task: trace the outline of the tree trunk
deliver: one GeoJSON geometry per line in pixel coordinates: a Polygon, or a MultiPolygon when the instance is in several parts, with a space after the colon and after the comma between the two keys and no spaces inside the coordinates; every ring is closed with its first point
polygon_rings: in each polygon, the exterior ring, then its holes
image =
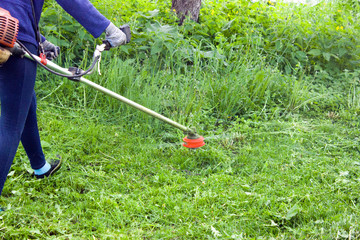
{"type": "Polygon", "coordinates": [[[184,20],[185,20],[186,16],[190,16],[190,18],[194,21],[198,22],[199,17],[199,13],[201,5],[201,0],[172,0],[172,10],[175,10],[177,15],[180,20],[179,25],[182,25],[184,20]]]}

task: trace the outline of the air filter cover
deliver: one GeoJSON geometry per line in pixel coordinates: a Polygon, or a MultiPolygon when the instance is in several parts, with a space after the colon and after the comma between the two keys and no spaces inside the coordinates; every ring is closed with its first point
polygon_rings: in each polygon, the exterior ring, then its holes
{"type": "Polygon", "coordinates": [[[8,11],[2,8],[0,8],[0,45],[11,48],[14,47],[18,34],[19,28],[19,22],[17,18],[12,17],[8,11]]]}

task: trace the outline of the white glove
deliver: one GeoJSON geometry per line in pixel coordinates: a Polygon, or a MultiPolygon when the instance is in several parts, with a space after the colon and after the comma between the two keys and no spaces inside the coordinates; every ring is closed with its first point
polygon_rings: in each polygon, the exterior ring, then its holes
{"type": "Polygon", "coordinates": [[[110,43],[111,47],[118,47],[118,46],[126,44],[127,39],[125,33],[122,31],[111,22],[110,23],[108,27],[107,27],[105,31],[106,35],[106,40],[110,43]]]}

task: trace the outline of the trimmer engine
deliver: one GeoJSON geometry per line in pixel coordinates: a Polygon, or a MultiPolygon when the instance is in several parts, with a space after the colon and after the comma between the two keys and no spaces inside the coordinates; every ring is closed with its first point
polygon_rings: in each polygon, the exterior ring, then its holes
{"type": "Polygon", "coordinates": [[[18,34],[19,28],[19,22],[17,18],[12,17],[8,11],[2,8],[0,8],[0,66],[6,62],[9,58],[11,56],[11,52],[6,48],[13,48],[16,42],[18,34]]]}
{"type": "Polygon", "coordinates": [[[17,18],[12,17],[8,11],[4,9],[0,8],[0,45],[10,48],[14,47],[14,45],[16,41],[19,29],[19,22],[17,18]]]}

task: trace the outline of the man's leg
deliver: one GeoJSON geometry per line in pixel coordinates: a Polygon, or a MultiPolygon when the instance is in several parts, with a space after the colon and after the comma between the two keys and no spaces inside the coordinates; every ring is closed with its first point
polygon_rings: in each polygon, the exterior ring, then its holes
{"type": "Polygon", "coordinates": [[[45,157],[42,149],[41,144],[38,128],[36,110],[37,106],[36,101],[36,96],[34,91],[31,103],[25,124],[23,132],[22,131],[21,141],[24,148],[30,161],[31,167],[34,169],[41,169],[46,163],[45,157]]]}
{"type": "MultiPolygon", "coordinates": [[[[36,75],[36,63],[26,59],[11,57],[0,70],[0,92],[1,106],[0,129],[0,195],[1,193],[9,171],[17,150],[21,137],[32,100],[36,75]]],[[[31,45],[27,45],[32,51],[36,51],[35,46],[31,45]]]]}

